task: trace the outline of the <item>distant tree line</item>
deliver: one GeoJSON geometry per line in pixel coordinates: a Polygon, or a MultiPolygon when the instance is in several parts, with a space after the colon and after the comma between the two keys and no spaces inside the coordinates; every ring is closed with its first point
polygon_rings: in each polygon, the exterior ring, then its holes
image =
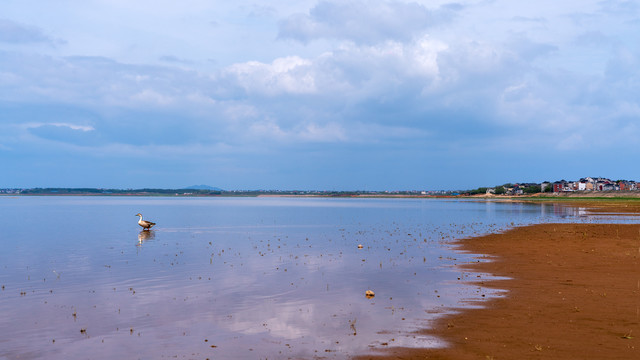
{"type": "Polygon", "coordinates": [[[106,195],[112,194],[115,195],[141,194],[158,195],[173,195],[178,194],[182,195],[186,194],[201,195],[214,195],[221,194],[221,191],[204,190],[194,189],[155,189],[151,188],[135,189],[110,189],[88,188],[34,188],[30,189],[22,189],[20,193],[30,195],[54,195],[58,194],[63,195],[85,194],[106,195]]]}
{"type": "MultiPolygon", "coordinates": [[[[522,190],[523,194],[533,194],[543,192],[540,184],[533,184],[521,185],[509,183],[506,183],[502,185],[498,185],[494,187],[480,187],[476,189],[464,192],[472,195],[485,194],[491,189],[493,194],[500,195],[507,194],[509,190],[518,189],[522,190]]],[[[551,186],[545,187],[544,192],[553,192],[553,187],[551,186]]]]}

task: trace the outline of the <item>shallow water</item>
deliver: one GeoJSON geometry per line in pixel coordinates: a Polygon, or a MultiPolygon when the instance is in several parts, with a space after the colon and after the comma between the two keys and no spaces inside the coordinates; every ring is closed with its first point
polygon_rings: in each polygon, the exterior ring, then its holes
{"type": "Polygon", "coordinates": [[[223,358],[342,358],[392,346],[442,346],[437,339],[412,334],[444,312],[476,300],[499,295],[497,291],[462,284],[463,280],[487,276],[460,272],[453,265],[474,260],[472,255],[455,252],[447,243],[454,239],[503,230],[513,226],[545,221],[590,221],[581,210],[553,204],[542,205],[425,199],[190,198],[97,197],[0,197],[0,340],[0,359],[138,358],[145,359],[169,358],[190,359],[223,358]],[[138,211],[158,224],[152,231],[141,231],[136,223],[138,211]],[[365,290],[374,290],[375,298],[365,298],[365,290]]]}

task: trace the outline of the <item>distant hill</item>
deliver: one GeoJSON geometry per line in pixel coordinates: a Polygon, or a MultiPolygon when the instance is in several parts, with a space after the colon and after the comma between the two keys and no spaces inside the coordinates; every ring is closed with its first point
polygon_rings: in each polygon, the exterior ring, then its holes
{"type": "Polygon", "coordinates": [[[223,189],[206,185],[194,185],[190,186],[183,189],[194,190],[201,190],[220,191],[224,191],[223,189]]]}

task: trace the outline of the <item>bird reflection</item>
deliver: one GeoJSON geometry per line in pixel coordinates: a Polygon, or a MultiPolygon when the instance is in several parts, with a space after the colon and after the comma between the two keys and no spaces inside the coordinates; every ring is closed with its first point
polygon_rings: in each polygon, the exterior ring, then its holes
{"type": "Polygon", "coordinates": [[[144,242],[155,238],[155,231],[151,230],[143,230],[139,232],[138,237],[138,246],[141,246],[143,243],[144,242]]]}

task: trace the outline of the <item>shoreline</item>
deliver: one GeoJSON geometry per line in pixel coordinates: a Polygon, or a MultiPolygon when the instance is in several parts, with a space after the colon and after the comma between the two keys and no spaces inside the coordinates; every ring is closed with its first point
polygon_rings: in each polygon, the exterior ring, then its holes
{"type": "Polygon", "coordinates": [[[485,201],[548,202],[574,202],[578,203],[591,202],[640,202],[640,190],[628,191],[597,191],[562,193],[541,193],[520,195],[452,194],[421,194],[415,191],[381,192],[335,191],[301,191],[297,190],[285,191],[244,190],[232,191],[205,190],[191,189],[135,189],[131,190],[111,189],[93,189],[96,191],[83,191],[83,189],[61,188],[62,190],[33,192],[0,192],[0,196],[17,197],[25,196],[29,197],[36,196],[105,196],[145,197],[247,197],[332,198],[351,198],[356,199],[379,198],[435,199],[455,199],[485,201]]]}
{"type": "Polygon", "coordinates": [[[464,309],[436,320],[431,328],[417,332],[438,337],[448,343],[450,347],[434,349],[415,349],[393,348],[371,355],[356,356],[356,359],[626,359],[640,358],[640,224],[538,224],[512,229],[505,232],[460,240],[451,244],[462,251],[491,257],[493,261],[459,265],[461,270],[509,278],[497,280],[470,282],[470,285],[509,290],[506,296],[481,302],[482,308],[464,309]]]}

